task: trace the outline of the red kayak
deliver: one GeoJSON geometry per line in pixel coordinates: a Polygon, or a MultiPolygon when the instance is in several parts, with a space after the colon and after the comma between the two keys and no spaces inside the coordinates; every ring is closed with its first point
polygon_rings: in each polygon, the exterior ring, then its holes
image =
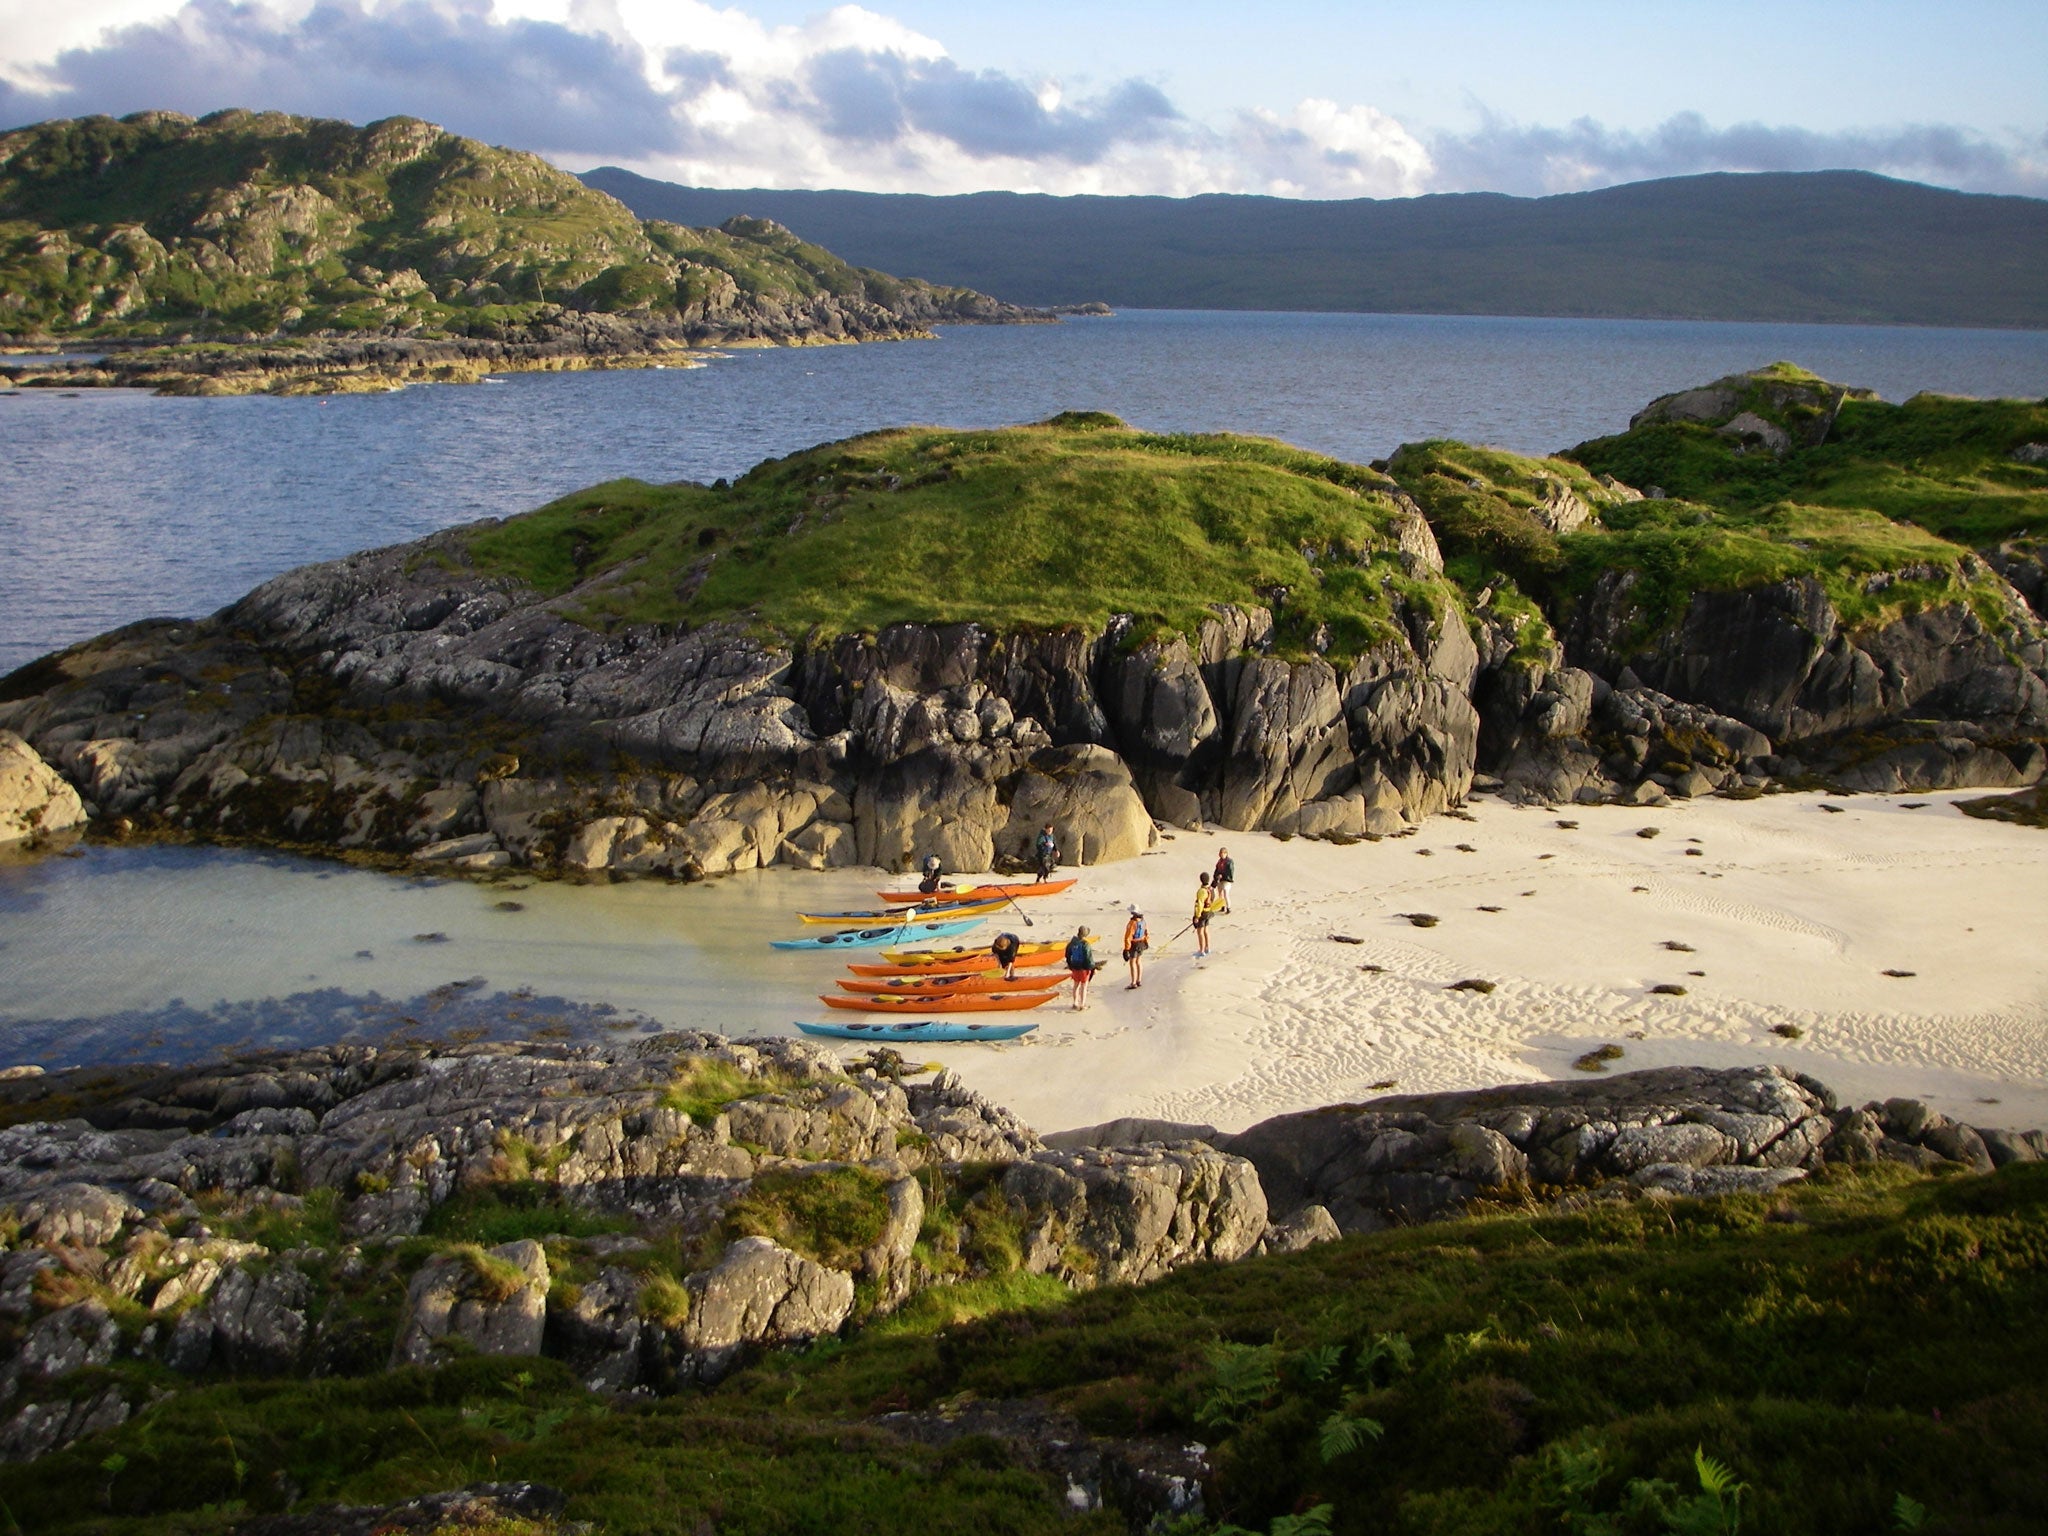
{"type": "MultiPolygon", "coordinates": [[[[954,953],[925,962],[849,962],[849,969],[857,975],[887,977],[912,977],[942,974],[996,971],[1002,968],[985,948],[977,952],[954,953]]],[[[1064,956],[1061,947],[1053,946],[1040,953],[1020,953],[1014,967],[1021,970],[1064,966],[1064,956]]]]}
{"type": "Polygon", "coordinates": [[[937,893],[912,892],[878,892],[879,898],[888,903],[912,903],[937,899],[949,902],[976,902],[988,900],[1014,899],[1053,895],[1067,890],[1076,884],[1078,877],[1061,880],[1035,882],[986,884],[958,888],[942,886],[937,893]]]}
{"type": "Polygon", "coordinates": [[[967,1012],[1032,1009],[1052,1001],[1057,993],[1046,991],[1041,993],[977,994],[918,994],[894,996],[864,996],[828,995],[819,999],[832,1008],[876,1012],[967,1012]]]}
{"type": "Polygon", "coordinates": [[[930,995],[1042,991],[1057,984],[1055,980],[1044,976],[1020,976],[1009,978],[989,972],[903,977],[840,979],[836,985],[849,992],[873,995],[930,995]]]}

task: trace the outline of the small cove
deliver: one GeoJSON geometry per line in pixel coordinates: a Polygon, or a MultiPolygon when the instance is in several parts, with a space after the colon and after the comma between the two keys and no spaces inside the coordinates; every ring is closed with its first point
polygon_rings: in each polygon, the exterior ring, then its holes
{"type": "Polygon", "coordinates": [[[765,940],[797,933],[792,900],[841,907],[873,899],[874,871],[811,877],[740,875],[706,885],[489,881],[400,876],[280,854],[189,846],[85,846],[53,857],[0,863],[0,1064],[66,1065],[135,1059],[190,1060],[225,1047],[286,1047],[414,1034],[596,1034],[671,1025],[735,1033],[787,1032],[802,1000],[829,986],[839,959],[771,950],[765,940]]]}
{"type": "MultiPolygon", "coordinates": [[[[291,566],[519,510],[607,477],[711,479],[820,441],[908,421],[975,427],[1040,419],[1066,408],[1106,408],[1149,430],[1261,432],[1350,459],[1373,458],[1405,440],[1447,435],[1539,453],[1614,430],[1652,396],[1783,356],[1898,400],[1922,388],[1987,395],[2048,393],[2048,333],[1382,316],[1140,312],[1054,327],[950,329],[940,342],[739,352],[694,370],[511,376],[501,385],[318,399],[158,399],[127,391],[25,392],[0,397],[0,561],[19,575],[0,613],[0,672],[65,643],[154,614],[200,615],[291,566]]],[[[63,857],[0,865],[0,1064],[191,1058],[225,1046],[305,1044],[416,1033],[640,1030],[651,1025],[784,1032],[838,968],[821,957],[771,952],[795,901],[868,906],[876,873],[736,876],[702,887],[410,879],[280,855],[235,850],[86,845],[63,857]]]]}

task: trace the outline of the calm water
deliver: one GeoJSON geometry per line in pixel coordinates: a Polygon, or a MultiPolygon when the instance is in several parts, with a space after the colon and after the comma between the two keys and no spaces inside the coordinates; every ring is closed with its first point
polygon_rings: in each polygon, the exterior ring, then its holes
{"type": "Polygon", "coordinates": [[[489,515],[508,515],[601,479],[629,475],[657,481],[735,476],[764,458],[873,428],[915,422],[975,427],[1038,420],[1064,409],[1107,409],[1146,429],[1256,431],[1353,460],[1381,457],[1403,441],[1445,435],[1541,453],[1625,427],[1628,416],[1655,395],[1783,357],[1898,400],[1920,389],[2029,396],[2048,394],[2048,333],[1641,322],[1138,311],[1052,327],[952,327],[939,342],[740,352],[701,369],[508,377],[504,383],[318,399],[160,399],[132,392],[0,393],[1,673],[53,648],[145,616],[205,614],[282,570],[489,515]]]}
{"type": "MultiPolygon", "coordinates": [[[[1066,409],[1107,409],[1146,429],[1256,431],[1358,461],[1439,434],[1540,453],[1618,429],[1652,396],[1783,357],[1898,400],[1922,388],[1983,395],[2048,395],[2048,333],[1402,317],[1142,312],[1054,327],[950,329],[940,342],[742,353],[687,371],[512,376],[500,384],[315,400],[175,400],[121,392],[0,394],[0,673],[60,645],[148,615],[206,613],[289,567],[528,507],[609,476],[708,480],[826,439],[912,421],[975,427],[1036,420],[1066,409]]],[[[792,885],[742,876],[709,887],[504,885],[408,880],[243,851],[87,847],[72,856],[0,865],[0,1063],[189,1058],[221,1045],[298,1043],[416,1033],[636,1030],[667,1023],[745,1031],[787,1028],[837,966],[764,948],[792,885]]],[[[872,871],[807,880],[820,905],[864,905],[872,871]]]]}

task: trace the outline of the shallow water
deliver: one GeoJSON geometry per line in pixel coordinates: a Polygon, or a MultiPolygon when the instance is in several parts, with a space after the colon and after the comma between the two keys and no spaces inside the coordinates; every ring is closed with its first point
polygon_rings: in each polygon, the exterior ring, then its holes
{"type": "Polygon", "coordinates": [[[832,909],[873,904],[873,871],[803,878],[740,876],[705,885],[469,881],[396,876],[283,855],[191,847],[86,847],[52,858],[0,866],[0,1059],[54,1066],[134,1058],[186,1060],[224,1046],[287,1046],[404,1035],[595,1033],[670,1024],[738,1034],[787,1031],[810,995],[828,989],[847,956],[770,950],[767,938],[796,936],[792,899],[832,909]]]}
{"type": "Polygon", "coordinates": [[[1783,357],[1898,399],[1922,389],[1982,394],[2048,395],[2048,333],[1809,326],[1395,316],[1143,311],[1053,326],[949,328],[940,341],[734,352],[704,368],[510,376],[498,383],[307,399],[160,399],[134,391],[0,392],[0,674],[54,648],[146,616],[206,614],[289,567],[532,506],[607,477],[708,480],[823,441],[906,422],[979,427],[1035,420],[1069,409],[1107,409],[1146,429],[1261,432],[1355,461],[1384,455],[1404,441],[1444,435],[1542,453],[1620,429],[1653,396],[1783,357]]]}

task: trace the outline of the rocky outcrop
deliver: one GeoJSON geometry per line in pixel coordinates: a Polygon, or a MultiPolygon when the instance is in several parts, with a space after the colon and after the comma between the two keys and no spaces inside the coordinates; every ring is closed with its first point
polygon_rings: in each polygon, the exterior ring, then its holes
{"type": "Polygon", "coordinates": [[[1249,1163],[1203,1144],[1186,1144],[1116,1149],[1045,1150],[1010,1166],[1000,1183],[1005,1198],[1028,1219],[1023,1235],[1023,1264],[1029,1272],[1053,1274],[1075,1285],[1144,1283],[1195,1261],[1232,1261],[1250,1252],[1266,1233],[1266,1198],[1249,1163]]]}
{"type": "Polygon", "coordinates": [[[431,1260],[413,1276],[391,1363],[425,1365],[439,1361],[446,1341],[458,1341],[464,1348],[484,1355],[531,1356],[541,1353],[550,1272],[541,1244],[524,1239],[485,1250],[471,1250],[431,1260]]]}
{"type": "Polygon", "coordinates": [[[85,822],[86,812],[77,791],[24,741],[11,732],[0,730],[0,844],[43,838],[73,829],[85,822]]]}
{"type": "Polygon", "coordinates": [[[554,1357],[598,1392],[665,1391],[721,1380],[759,1351],[835,1335],[937,1283],[1021,1270],[1081,1288],[1149,1282],[1189,1265],[1293,1253],[1348,1233],[1456,1215],[1477,1203],[1712,1196],[1772,1189],[1830,1161],[1989,1170],[2048,1156],[2044,1135],[1965,1126],[1906,1099],[1844,1110],[1821,1085],[1774,1068],[1678,1069],[1375,1101],[1273,1119],[1240,1134],[1136,1119],[1060,1134],[1055,1147],[945,1073],[909,1084],[887,1052],[849,1066],[807,1042],[680,1034],[619,1046],[338,1047],[182,1068],[96,1068],[0,1081],[0,1307],[0,1455],[26,1460],[123,1421],[181,1378],[365,1373],[474,1354],[554,1357]],[[492,1243],[470,1235],[514,1216],[533,1236],[492,1243]]]}
{"type": "Polygon", "coordinates": [[[458,535],[289,573],[203,624],[142,624],[36,664],[7,680],[0,716],[60,767],[112,830],[127,822],[193,833],[384,853],[455,872],[518,868],[694,878],[769,865],[901,867],[929,853],[956,869],[983,869],[1019,859],[1047,820],[1070,860],[1089,863],[1133,856],[1154,845],[1156,821],[1351,837],[1392,831],[1463,800],[1474,766],[1480,719],[1469,699],[1479,657],[1458,614],[1412,613],[1410,631],[1340,672],[1325,660],[1279,660],[1267,610],[1221,608],[1195,638],[1128,643],[1127,626],[1003,636],[976,626],[895,625],[879,633],[781,648],[736,625],[595,632],[569,621],[533,591],[469,571],[458,535]]]}
{"type": "Polygon", "coordinates": [[[1443,1217],[1480,1200],[1520,1202],[1577,1189],[1692,1196],[1768,1190],[1831,1161],[1856,1162],[1883,1157],[1924,1168],[1948,1160],[1987,1170],[2002,1161],[2038,1160],[2048,1148],[2039,1133],[1979,1132],[1948,1122],[1912,1100],[1844,1113],[1824,1086],[1779,1068],[1671,1068],[1623,1074],[1594,1081],[1524,1084],[1474,1092],[1392,1097],[1269,1120],[1221,1143],[1253,1163],[1278,1219],[1321,1205],[1347,1234],[1443,1217]]]}
{"type": "Polygon", "coordinates": [[[1204,1145],[1061,1154],[947,1073],[905,1085],[887,1054],[851,1069],[811,1043],[676,1033],[625,1046],[336,1047],[180,1068],[115,1068],[0,1080],[0,1210],[0,1447],[33,1456],[122,1420],[162,1379],[431,1366],[465,1354],[560,1357],[597,1391],[664,1390],[719,1380],[757,1351],[831,1335],[944,1279],[973,1277],[984,1253],[1080,1287],[1157,1278],[1187,1264],[1247,1254],[1267,1232],[1265,1201],[1249,1163],[1204,1145]],[[571,1236],[473,1241],[465,1213],[538,1209],[571,1236]],[[919,1246],[934,1200],[946,1229],[985,1225],[985,1236],[934,1272],[919,1246]],[[117,1376],[111,1397],[73,1391],[93,1371],[117,1376]]]}

